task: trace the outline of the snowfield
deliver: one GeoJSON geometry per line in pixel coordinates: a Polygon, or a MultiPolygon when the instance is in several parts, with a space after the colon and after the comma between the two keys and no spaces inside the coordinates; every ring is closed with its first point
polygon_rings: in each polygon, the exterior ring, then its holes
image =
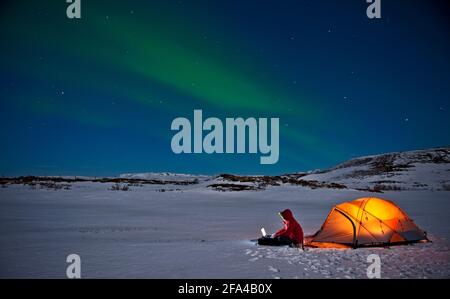
{"type": "Polygon", "coordinates": [[[89,182],[72,182],[68,188],[22,184],[8,184],[0,186],[0,278],[65,278],[67,255],[74,253],[80,255],[82,278],[366,278],[367,256],[373,252],[381,256],[381,278],[450,278],[450,234],[448,213],[450,209],[450,191],[427,190],[371,192],[348,189],[310,189],[306,187],[283,184],[254,191],[217,191],[207,187],[215,178],[201,177],[195,185],[164,184],[130,185],[130,191],[111,190],[113,183],[89,182]],[[284,247],[277,248],[257,246],[249,240],[259,237],[262,225],[270,233],[282,226],[277,212],[286,208],[291,208],[308,235],[320,228],[332,206],[340,202],[368,196],[375,196],[393,200],[410,215],[421,228],[427,231],[433,243],[366,249],[309,249],[305,251],[284,247]]]}
{"type": "Polygon", "coordinates": [[[114,178],[68,177],[38,177],[0,178],[0,278],[65,278],[67,264],[66,257],[73,253],[80,255],[82,277],[89,278],[366,278],[368,255],[375,253],[381,257],[381,278],[450,278],[450,231],[448,215],[450,211],[450,148],[432,149],[370,156],[353,159],[327,170],[272,176],[238,176],[230,174],[215,176],[163,173],[124,174],[114,178]],[[321,226],[332,207],[341,202],[371,196],[394,200],[434,242],[386,248],[342,249],[308,249],[304,251],[286,247],[262,247],[249,240],[259,238],[261,226],[270,234],[282,226],[276,213],[289,207],[303,227],[306,235],[315,233],[321,226]]]}

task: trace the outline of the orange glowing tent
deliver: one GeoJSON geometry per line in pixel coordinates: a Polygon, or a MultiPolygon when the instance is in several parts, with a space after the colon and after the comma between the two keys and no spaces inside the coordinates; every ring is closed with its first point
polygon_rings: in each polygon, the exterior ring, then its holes
{"type": "Polygon", "coordinates": [[[346,247],[385,246],[410,243],[414,242],[427,241],[426,233],[417,227],[409,216],[392,201],[372,197],[370,198],[362,198],[349,202],[345,202],[335,206],[328,215],[320,230],[310,237],[306,245],[317,247],[346,247]]]}

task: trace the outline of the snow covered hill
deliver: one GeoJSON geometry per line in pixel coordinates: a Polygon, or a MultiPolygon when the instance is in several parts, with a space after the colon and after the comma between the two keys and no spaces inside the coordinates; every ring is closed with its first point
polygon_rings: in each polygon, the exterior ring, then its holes
{"type": "Polygon", "coordinates": [[[153,173],[121,174],[120,178],[125,179],[154,181],[171,183],[178,182],[194,182],[202,187],[206,187],[218,191],[254,191],[263,190],[268,186],[292,185],[314,189],[352,189],[375,192],[405,190],[411,190],[450,191],[450,148],[441,148],[391,153],[355,158],[340,164],[330,169],[273,176],[223,174],[215,176],[168,173],[153,173]]]}
{"type": "Polygon", "coordinates": [[[349,188],[358,189],[370,188],[376,190],[450,190],[450,148],[441,148],[392,153],[355,158],[340,164],[330,169],[319,171],[315,171],[307,175],[300,174],[302,180],[325,182],[332,182],[345,185],[349,188]]]}

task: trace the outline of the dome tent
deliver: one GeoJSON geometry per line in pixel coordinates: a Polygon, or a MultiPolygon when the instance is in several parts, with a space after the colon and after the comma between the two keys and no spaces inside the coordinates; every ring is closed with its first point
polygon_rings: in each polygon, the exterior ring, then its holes
{"type": "Polygon", "coordinates": [[[333,207],[319,231],[314,234],[310,239],[307,245],[315,247],[347,247],[382,246],[401,244],[423,241],[427,241],[426,233],[417,227],[407,214],[391,201],[373,197],[369,198],[362,198],[352,201],[342,203],[333,207]]]}

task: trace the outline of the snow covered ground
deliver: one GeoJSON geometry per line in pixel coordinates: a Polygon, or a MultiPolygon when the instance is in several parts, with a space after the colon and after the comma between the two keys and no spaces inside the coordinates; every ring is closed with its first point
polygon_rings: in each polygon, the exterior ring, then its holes
{"type": "Polygon", "coordinates": [[[130,186],[130,191],[110,191],[112,183],[88,182],[71,183],[70,190],[41,188],[27,185],[10,184],[0,188],[0,278],[15,277],[65,278],[66,256],[72,253],[80,254],[82,277],[109,278],[121,277],[132,278],[365,278],[368,264],[365,260],[370,253],[379,254],[382,263],[381,274],[383,278],[450,278],[450,231],[448,214],[450,210],[450,192],[426,190],[404,191],[387,191],[382,194],[352,190],[320,189],[311,190],[305,187],[284,184],[255,191],[219,192],[207,187],[208,179],[203,177],[198,184],[182,185],[142,185],[130,186]],[[276,212],[290,207],[308,234],[313,233],[320,227],[332,206],[340,202],[367,196],[376,196],[393,200],[409,214],[421,228],[427,231],[433,243],[383,248],[338,250],[334,249],[308,249],[304,251],[284,247],[280,248],[260,247],[248,240],[259,237],[262,225],[270,233],[282,226],[276,212]]]}
{"type": "Polygon", "coordinates": [[[322,171],[316,171],[301,177],[302,180],[313,180],[338,183],[354,189],[361,188],[369,188],[381,190],[437,190],[450,191],[450,148],[438,148],[432,149],[390,153],[356,158],[340,164],[330,169],[322,171]]]}

